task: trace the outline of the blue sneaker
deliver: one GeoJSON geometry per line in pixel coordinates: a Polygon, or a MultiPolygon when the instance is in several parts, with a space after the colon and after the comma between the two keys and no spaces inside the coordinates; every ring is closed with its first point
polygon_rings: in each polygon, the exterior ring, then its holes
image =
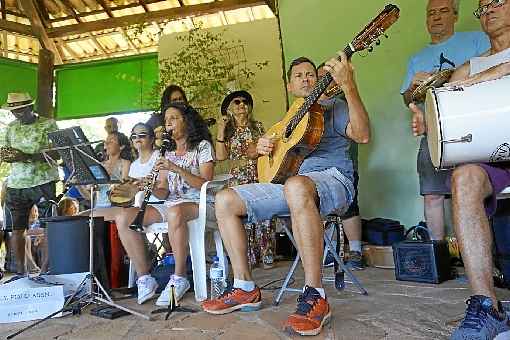
{"type": "Polygon", "coordinates": [[[469,298],[466,303],[468,305],[465,316],[458,328],[454,331],[449,340],[493,340],[499,334],[510,330],[509,319],[507,314],[498,312],[494,307],[491,299],[488,297],[480,295],[474,295],[469,298]]]}

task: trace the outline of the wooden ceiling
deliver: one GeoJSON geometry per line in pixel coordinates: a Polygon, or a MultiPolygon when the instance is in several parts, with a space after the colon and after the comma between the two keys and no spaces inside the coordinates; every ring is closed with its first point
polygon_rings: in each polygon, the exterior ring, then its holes
{"type": "Polygon", "coordinates": [[[188,30],[198,26],[211,27],[226,25],[273,17],[277,7],[276,0],[0,0],[0,56],[37,63],[40,46],[52,51],[55,57],[55,64],[70,63],[156,51],[160,35],[164,34],[188,30]]]}

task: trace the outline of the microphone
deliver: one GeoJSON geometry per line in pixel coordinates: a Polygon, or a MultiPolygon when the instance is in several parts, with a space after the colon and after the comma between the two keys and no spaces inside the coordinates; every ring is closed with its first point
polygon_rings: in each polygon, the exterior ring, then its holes
{"type": "Polygon", "coordinates": [[[206,118],[208,119],[204,119],[204,121],[208,127],[212,126],[212,125],[216,124],[216,119],[214,118],[206,118]]]}

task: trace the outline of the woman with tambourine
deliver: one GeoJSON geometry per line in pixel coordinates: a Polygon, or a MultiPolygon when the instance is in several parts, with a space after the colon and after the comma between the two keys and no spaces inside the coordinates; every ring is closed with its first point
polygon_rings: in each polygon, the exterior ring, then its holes
{"type": "MultiPolygon", "coordinates": [[[[128,137],[122,133],[118,132],[112,132],[107,137],[105,141],[106,160],[102,162],[102,164],[110,176],[112,180],[122,181],[127,179],[131,162],[127,159],[130,159],[131,147],[128,137]]],[[[109,198],[109,194],[111,187],[109,184],[99,184],[96,193],[94,203],[94,216],[104,216],[106,220],[113,220],[117,213],[113,208],[109,198]]],[[[90,200],[90,195],[89,186],[77,186],[80,193],[85,199],[90,200]]],[[[90,211],[84,211],[79,215],[88,215],[90,211]]]]}
{"type": "MultiPolygon", "coordinates": [[[[186,259],[188,252],[188,237],[187,222],[197,218],[200,195],[200,189],[203,183],[212,179],[214,170],[214,157],[210,134],[205,122],[195,109],[188,105],[181,103],[169,103],[164,109],[165,115],[164,119],[166,132],[172,135],[169,150],[165,153],[165,157],[159,158],[154,167],[154,173],[151,177],[157,178],[152,194],[159,199],[165,200],[164,204],[148,204],[144,211],[142,225],[148,225],[160,222],[168,222],[168,233],[175,261],[175,270],[166,287],[156,302],[157,306],[167,306],[170,302],[170,292],[171,286],[175,287],[175,299],[179,300],[190,287],[186,274],[186,259]],[[160,173],[155,177],[156,172],[160,173]]],[[[131,230],[130,226],[139,214],[139,208],[128,208],[116,219],[118,231],[122,242],[130,258],[133,262],[138,276],[137,284],[138,290],[138,303],[141,304],[153,297],[158,286],[154,278],[150,276],[150,264],[147,260],[141,234],[131,230]]]]}

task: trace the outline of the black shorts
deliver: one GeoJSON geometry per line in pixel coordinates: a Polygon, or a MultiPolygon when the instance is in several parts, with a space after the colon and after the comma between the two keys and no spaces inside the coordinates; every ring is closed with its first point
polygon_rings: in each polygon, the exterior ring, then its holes
{"type": "Polygon", "coordinates": [[[6,190],[6,197],[4,213],[4,228],[6,231],[15,230],[24,230],[28,228],[28,223],[30,211],[34,205],[37,205],[39,213],[39,218],[52,216],[52,206],[49,200],[55,200],[56,196],[56,189],[55,182],[50,182],[38,186],[20,189],[8,188],[6,190]]]}
{"type": "Polygon", "coordinates": [[[341,217],[342,220],[346,220],[353,217],[358,216],[359,216],[358,195],[358,187],[359,177],[358,172],[354,172],[354,181],[353,186],[354,184],[355,194],[353,200],[348,209],[341,217]]]}

